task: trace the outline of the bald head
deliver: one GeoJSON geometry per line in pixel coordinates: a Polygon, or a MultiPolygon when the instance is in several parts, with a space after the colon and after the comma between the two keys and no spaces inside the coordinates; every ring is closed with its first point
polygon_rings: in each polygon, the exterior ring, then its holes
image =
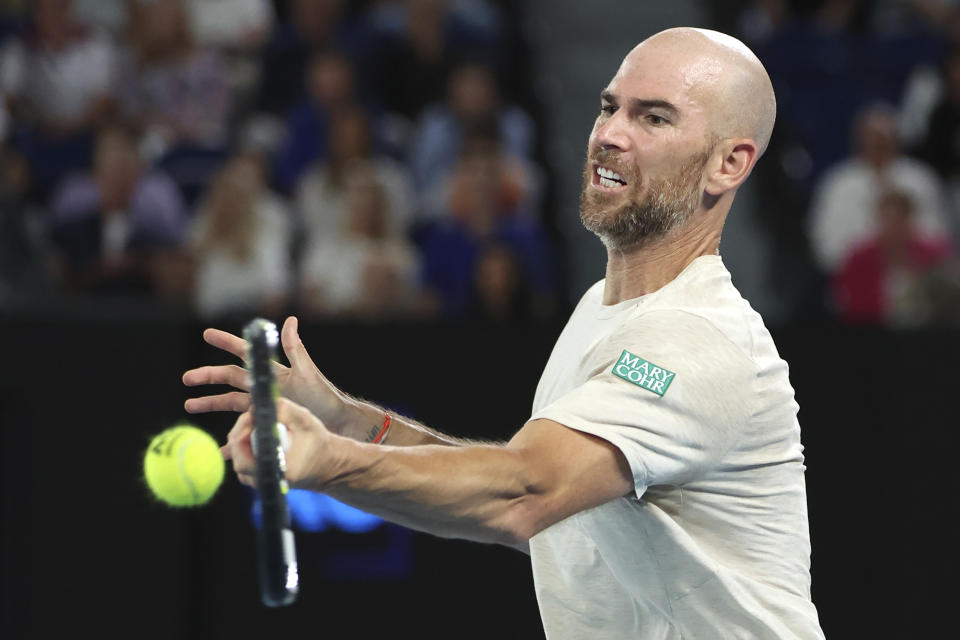
{"type": "Polygon", "coordinates": [[[617,75],[629,73],[634,66],[647,66],[651,60],[656,60],[659,69],[677,74],[676,78],[706,113],[712,131],[718,138],[750,138],[756,143],[759,156],[767,148],[775,121],[776,105],[772,84],[762,64],[755,54],[738,39],[716,31],[684,27],[670,29],[657,33],[636,46],[625,59],[617,75]]]}

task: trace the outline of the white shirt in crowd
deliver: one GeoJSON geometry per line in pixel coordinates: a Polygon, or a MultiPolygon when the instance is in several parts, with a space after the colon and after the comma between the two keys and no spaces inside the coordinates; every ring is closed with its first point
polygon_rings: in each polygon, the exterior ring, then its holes
{"type": "MultiPolygon", "coordinates": [[[[247,311],[255,308],[272,298],[283,297],[289,293],[291,279],[290,250],[291,232],[288,212],[277,197],[264,196],[255,208],[254,244],[247,260],[239,260],[226,249],[219,247],[197,257],[196,276],[194,287],[194,305],[202,317],[212,317],[236,311],[247,311]]],[[[192,233],[195,241],[202,237],[207,220],[201,211],[192,233]]]]}
{"type": "Polygon", "coordinates": [[[53,52],[28,48],[20,38],[12,38],[0,52],[0,91],[7,96],[22,97],[45,120],[70,121],[83,115],[95,99],[112,94],[116,77],[117,54],[112,42],[104,33],[94,31],[85,37],[72,40],[64,50],[53,52]]]}
{"type": "Polygon", "coordinates": [[[368,293],[366,289],[365,272],[370,266],[380,266],[394,275],[396,287],[391,290],[392,302],[389,306],[399,312],[413,304],[417,289],[417,276],[419,269],[419,259],[413,246],[401,237],[376,240],[348,235],[343,237],[322,239],[310,244],[305,254],[302,272],[302,284],[317,304],[329,313],[348,313],[357,308],[368,293]]]}
{"type": "Polygon", "coordinates": [[[268,34],[273,25],[274,17],[273,3],[268,0],[189,0],[184,6],[195,39],[199,45],[232,48],[243,48],[252,36],[262,40],[263,34],[268,34]]]}
{"type": "MultiPolygon", "coordinates": [[[[315,242],[339,237],[345,227],[347,211],[344,187],[331,184],[328,165],[318,162],[307,170],[297,184],[295,196],[295,204],[302,217],[310,240],[315,242]]],[[[408,174],[398,163],[386,158],[373,158],[368,165],[375,173],[374,179],[382,186],[387,205],[387,224],[391,234],[404,233],[411,224],[415,207],[415,197],[408,174]]]]}
{"type": "Polygon", "coordinates": [[[797,410],[786,364],[780,357],[760,317],[737,292],[719,256],[700,256],[674,280],[656,292],[612,306],[602,305],[602,280],[584,295],[558,340],[538,386],[532,419],[547,418],[610,442],[622,452],[634,474],[634,493],[567,518],[533,537],[530,542],[534,579],[546,635],[550,639],[641,640],[823,639],[810,593],[810,552],[803,459],[797,410]]]}

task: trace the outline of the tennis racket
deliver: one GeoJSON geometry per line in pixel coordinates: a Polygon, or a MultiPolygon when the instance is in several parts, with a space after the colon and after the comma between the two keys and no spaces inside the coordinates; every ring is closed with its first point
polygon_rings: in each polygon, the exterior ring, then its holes
{"type": "Polygon", "coordinates": [[[272,364],[276,356],[279,335],[275,323],[257,318],[248,323],[243,332],[247,345],[247,368],[249,375],[254,427],[251,443],[256,461],[255,479],[262,506],[261,526],[257,538],[261,598],[264,604],[271,607],[285,606],[294,603],[299,589],[299,580],[294,540],[286,497],[288,486],[285,476],[285,456],[276,414],[276,389],[272,364]]]}

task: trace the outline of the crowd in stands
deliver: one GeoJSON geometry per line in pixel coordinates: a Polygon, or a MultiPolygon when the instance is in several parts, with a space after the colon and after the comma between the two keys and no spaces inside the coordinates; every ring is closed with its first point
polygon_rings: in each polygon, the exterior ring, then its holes
{"type": "Polygon", "coordinates": [[[757,182],[764,196],[758,214],[775,240],[778,274],[787,274],[780,284],[800,292],[808,281],[810,297],[799,297],[795,318],[818,308],[851,323],[891,327],[960,326],[960,270],[956,251],[960,228],[960,5],[949,0],[757,0],[723,4],[726,13],[716,19],[741,37],[758,53],[770,73],[778,98],[778,119],[769,156],[759,165],[757,182]]]}
{"type": "Polygon", "coordinates": [[[0,4],[0,208],[0,302],[43,294],[85,298],[155,299],[191,308],[206,318],[298,311],[310,317],[401,318],[480,318],[497,321],[550,318],[558,306],[557,247],[542,219],[543,171],[534,157],[539,129],[519,96],[510,94],[517,71],[511,60],[520,31],[510,3],[487,0],[279,0],[38,0],[0,4]]]}
{"type": "MultiPolygon", "coordinates": [[[[557,237],[545,220],[546,180],[535,100],[517,88],[535,86],[524,63],[519,2],[482,0],[24,0],[0,3],[0,304],[25,295],[148,296],[191,307],[205,317],[297,310],[311,317],[536,319],[549,317],[578,292],[562,291],[557,237]]],[[[758,221],[775,248],[771,273],[776,285],[793,291],[795,320],[823,311],[850,322],[903,328],[960,322],[960,4],[949,0],[726,0],[715,3],[714,26],[739,36],[757,52],[771,74],[780,106],[768,156],[757,166],[758,221]]]]}

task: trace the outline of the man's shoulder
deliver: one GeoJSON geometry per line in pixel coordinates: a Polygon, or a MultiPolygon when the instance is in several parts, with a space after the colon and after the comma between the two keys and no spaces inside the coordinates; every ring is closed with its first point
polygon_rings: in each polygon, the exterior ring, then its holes
{"type": "Polygon", "coordinates": [[[757,338],[768,335],[761,317],[738,292],[725,268],[720,264],[707,266],[686,279],[667,295],[655,296],[648,304],[640,305],[618,331],[628,334],[635,333],[658,337],[682,350],[690,343],[704,344],[715,343],[718,349],[728,346],[732,347],[746,358],[752,360],[755,355],[757,338]]]}
{"type": "Polygon", "coordinates": [[[687,306],[683,307],[658,307],[637,313],[610,334],[607,341],[612,344],[656,345],[657,351],[682,353],[694,357],[708,357],[708,353],[699,352],[706,345],[714,355],[725,351],[749,361],[753,356],[753,346],[749,328],[741,314],[720,314],[712,312],[709,308],[687,306]]]}

